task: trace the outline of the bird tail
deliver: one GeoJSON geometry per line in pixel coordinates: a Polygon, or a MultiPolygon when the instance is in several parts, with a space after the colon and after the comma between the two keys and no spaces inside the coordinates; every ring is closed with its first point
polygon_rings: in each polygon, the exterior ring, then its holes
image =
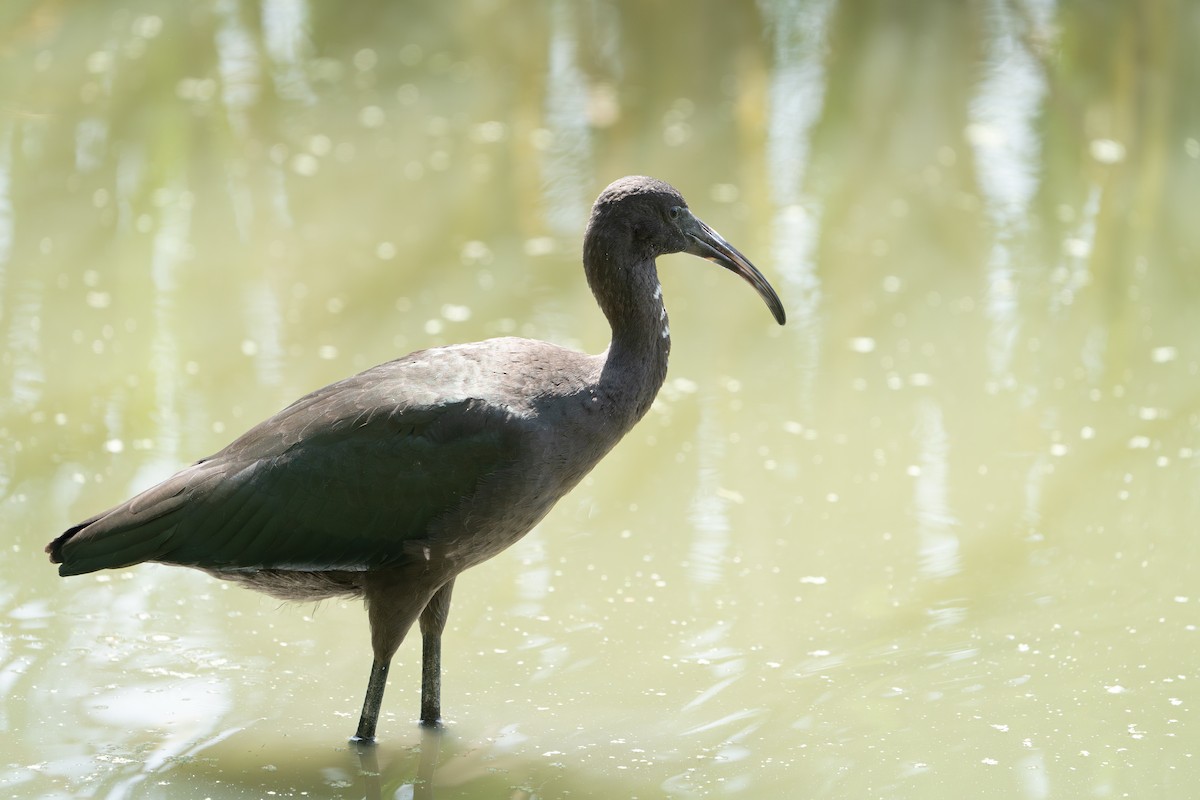
{"type": "Polygon", "coordinates": [[[107,568],[119,568],[154,559],[161,554],[162,546],[177,527],[177,521],[163,518],[144,523],[121,518],[122,508],[109,513],[118,519],[110,521],[109,517],[102,516],[73,526],[45,547],[51,562],[59,565],[59,576],[67,576],[84,574],[107,568]]]}
{"type": "Polygon", "coordinates": [[[59,575],[64,576],[84,574],[107,568],[119,568],[158,558],[165,554],[168,542],[179,524],[181,515],[176,513],[185,505],[188,469],[118,506],[70,527],[46,546],[50,561],[59,565],[59,575]]]}
{"type": "Polygon", "coordinates": [[[55,564],[62,564],[64,560],[62,551],[64,544],[80,531],[105,515],[101,514],[90,518],[69,528],[45,546],[45,551],[49,556],[50,561],[55,564]]]}

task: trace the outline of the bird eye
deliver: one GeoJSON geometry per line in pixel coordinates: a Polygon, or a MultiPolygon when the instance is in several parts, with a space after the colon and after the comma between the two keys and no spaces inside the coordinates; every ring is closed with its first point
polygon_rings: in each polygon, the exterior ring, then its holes
{"type": "Polygon", "coordinates": [[[671,220],[676,220],[681,216],[682,208],[678,206],[670,207],[669,214],[671,220]]]}

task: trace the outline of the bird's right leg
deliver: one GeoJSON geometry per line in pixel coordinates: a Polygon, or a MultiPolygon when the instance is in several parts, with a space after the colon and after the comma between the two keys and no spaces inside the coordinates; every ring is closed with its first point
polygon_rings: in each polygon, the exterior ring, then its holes
{"type": "Polygon", "coordinates": [[[357,731],[350,741],[355,743],[368,744],[373,744],[375,740],[375,733],[383,695],[390,666],[390,658],[382,661],[377,656],[373,662],[357,731]]]}

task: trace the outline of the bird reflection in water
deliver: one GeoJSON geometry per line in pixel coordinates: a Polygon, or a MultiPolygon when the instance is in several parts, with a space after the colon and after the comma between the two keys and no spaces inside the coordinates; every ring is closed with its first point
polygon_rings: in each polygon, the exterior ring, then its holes
{"type": "MultiPolygon", "coordinates": [[[[424,727],[421,732],[416,776],[409,782],[403,784],[395,793],[395,797],[409,797],[413,800],[432,800],[434,796],[434,780],[442,745],[443,729],[434,727],[424,727]],[[403,787],[411,789],[409,793],[402,792],[403,787]]],[[[377,748],[370,743],[360,742],[351,744],[352,749],[356,752],[359,763],[359,771],[366,800],[383,800],[382,774],[379,765],[377,748]]]]}

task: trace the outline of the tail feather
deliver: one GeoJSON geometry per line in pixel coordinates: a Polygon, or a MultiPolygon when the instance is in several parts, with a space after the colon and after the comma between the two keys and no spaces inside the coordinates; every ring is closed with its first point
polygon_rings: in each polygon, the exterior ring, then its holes
{"type": "Polygon", "coordinates": [[[119,568],[161,557],[167,552],[169,540],[179,525],[180,513],[188,501],[189,490],[205,483],[196,479],[206,477],[195,465],[136,496],[125,503],[73,526],[49,543],[46,548],[52,563],[60,564],[59,574],[63,576],[83,574],[107,568],[119,568]]]}
{"type": "Polygon", "coordinates": [[[75,525],[71,527],[54,539],[45,547],[45,551],[49,556],[51,562],[57,564],[63,564],[63,559],[62,548],[66,542],[79,532],[110,512],[106,512],[103,514],[97,515],[75,525]]]}
{"type": "MultiPolygon", "coordinates": [[[[164,555],[167,543],[178,526],[178,521],[167,517],[161,517],[146,523],[123,529],[104,531],[102,535],[93,536],[89,528],[83,529],[83,536],[66,540],[60,548],[59,574],[63,577],[88,573],[107,568],[120,568],[147,561],[152,561],[164,555]]],[[[107,520],[103,519],[94,524],[101,525],[107,520]]]]}

